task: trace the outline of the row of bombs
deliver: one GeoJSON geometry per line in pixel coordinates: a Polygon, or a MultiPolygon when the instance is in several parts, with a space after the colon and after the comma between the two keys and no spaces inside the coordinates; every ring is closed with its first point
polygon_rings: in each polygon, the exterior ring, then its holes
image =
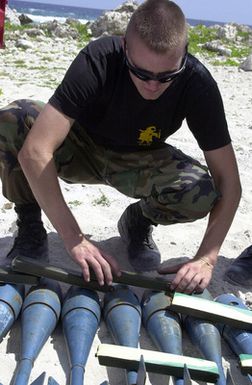
{"type": "MultiPolygon", "coordinates": [[[[252,354],[252,332],[235,328],[222,324],[216,325],[210,322],[187,315],[182,317],[178,314],[167,309],[167,299],[164,292],[145,290],[141,303],[135,293],[126,285],[114,285],[113,290],[105,294],[102,305],[99,297],[96,291],[74,286],[70,287],[63,301],[60,287],[57,281],[43,278],[38,286],[32,287],[25,296],[24,285],[4,284],[0,286],[0,343],[6,335],[21,312],[21,327],[20,358],[11,382],[14,385],[27,385],[29,380],[33,364],[41,349],[61,318],[71,370],[70,368],[69,385],[83,385],[85,368],[89,353],[103,313],[103,318],[116,344],[136,348],[139,344],[140,330],[142,323],[153,342],[160,351],[183,356],[182,345],[182,327],[186,330],[192,342],[199,350],[205,359],[215,362],[219,372],[218,385],[228,385],[222,365],[221,340],[222,335],[236,355],[245,354],[252,354]]],[[[231,294],[222,294],[214,300],[227,305],[232,305],[248,309],[240,299],[231,294]]],[[[125,370],[127,385],[137,384],[137,370],[125,370]]],[[[173,382],[177,385],[184,385],[184,378],[174,378],[173,382]]],[[[208,299],[213,298],[206,289],[203,295],[208,299]]]]}

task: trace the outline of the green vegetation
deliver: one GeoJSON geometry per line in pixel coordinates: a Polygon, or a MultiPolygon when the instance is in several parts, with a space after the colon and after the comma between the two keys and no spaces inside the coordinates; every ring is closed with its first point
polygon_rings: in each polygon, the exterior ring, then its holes
{"type": "Polygon", "coordinates": [[[3,91],[0,87],[0,96],[3,95],[3,91]]]}
{"type": "Polygon", "coordinates": [[[216,59],[212,61],[211,62],[212,65],[221,66],[237,66],[240,64],[236,61],[238,60],[232,60],[234,59],[227,58],[227,59],[223,61],[216,59]]]}
{"type": "Polygon", "coordinates": [[[83,24],[78,21],[74,21],[74,20],[69,23],[69,24],[72,28],[76,29],[79,35],[78,40],[84,42],[82,41],[88,42],[90,40],[91,36],[88,32],[88,28],[87,28],[86,24],[83,24]]]}
{"type": "MultiPolygon", "coordinates": [[[[77,20],[74,20],[68,23],[73,28],[78,32],[78,41],[82,41],[88,42],[92,36],[88,33],[88,29],[86,25],[81,23],[77,20]]],[[[24,31],[27,29],[33,28],[33,24],[21,25],[16,25],[12,24],[8,21],[6,21],[5,24],[5,33],[19,31],[24,31]]],[[[46,37],[52,37],[53,33],[49,30],[45,28],[43,28],[46,37]]],[[[35,36],[30,39],[36,39],[36,37],[35,36]]]]}
{"type": "Polygon", "coordinates": [[[18,25],[12,24],[8,21],[5,21],[5,32],[11,32],[20,31],[24,31],[25,29],[32,28],[28,25],[18,25]]]}
{"type": "Polygon", "coordinates": [[[54,91],[59,84],[59,82],[58,81],[50,80],[52,81],[43,82],[45,83],[39,85],[42,87],[48,88],[46,87],[53,89],[54,91]]]}
{"type": "Polygon", "coordinates": [[[233,45],[233,46],[227,47],[232,49],[232,53],[231,57],[242,58],[246,57],[251,53],[251,49],[252,47],[246,46],[248,47],[241,47],[239,48],[233,45]]]}
{"type": "Polygon", "coordinates": [[[244,60],[251,53],[251,48],[248,43],[249,41],[249,32],[244,32],[237,29],[237,37],[239,37],[239,44],[235,41],[233,42],[229,40],[222,39],[219,43],[226,48],[231,50],[231,56],[224,60],[218,60],[217,53],[215,52],[211,52],[204,48],[203,45],[208,42],[219,40],[218,35],[218,30],[215,28],[209,28],[203,25],[198,25],[189,29],[189,52],[194,55],[197,54],[201,54],[205,56],[210,59],[215,59],[210,62],[214,65],[237,66],[239,65],[240,61],[244,60]]]}
{"type": "Polygon", "coordinates": [[[26,68],[27,66],[25,61],[21,59],[18,59],[14,61],[16,67],[19,68],[26,68]]]}
{"type": "Polygon", "coordinates": [[[206,50],[200,46],[206,43],[217,39],[217,31],[214,29],[210,29],[203,25],[198,25],[189,29],[189,51],[192,55],[193,54],[199,53],[206,50]]]}
{"type": "Polygon", "coordinates": [[[109,206],[110,206],[111,203],[104,193],[101,190],[101,196],[98,198],[92,201],[93,206],[94,205],[109,206]]]}
{"type": "Polygon", "coordinates": [[[55,60],[51,57],[49,56],[45,56],[41,58],[41,61],[52,62],[55,60]]]}
{"type": "Polygon", "coordinates": [[[29,67],[30,70],[34,70],[42,72],[44,71],[45,72],[49,71],[47,70],[49,69],[45,66],[33,66],[29,67]]]}
{"type": "Polygon", "coordinates": [[[243,40],[248,42],[249,40],[249,32],[245,32],[245,31],[238,30],[237,36],[241,37],[243,40]]]}
{"type": "MultiPolygon", "coordinates": [[[[250,42],[252,33],[241,29],[237,25],[237,37],[236,41],[225,40],[224,38],[220,40],[218,36],[218,28],[211,27],[207,27],[204,25],[198,25],[193,27],[189,27],[189,52],[194,55],[198,54],[210,59],[212,64],[217,65],[238,66],[240,62],[246,59],[251,52],[251,46],[250,42]],[[204,44],[212,42],[213,41],[219,41],[222,46],[231,51],[231,55],[225,59],[225,58],[218,59],[218,53],[210,51],[204,48],[204,44]]],[[[77,20],[69,20],[68,23],[69,27],[73,28],[78,32],[76,42],[77,47],[81,48],[91,40],[91,36],[87,25],[81,23],[77,20]]],[[[5,24],[6,40],[8,40],[8,33],[19,31],[25,32],[26,29],[30,29],[33,25],[22,25],[20,26],[14,25],[7,21],[5,24]]],[[[52,37],[54,33],[50,31],[43,27],[44,32],[46,37],[52,37]]],[[[50,62],[54,60],[51,57],[46,55],[41,59],[45,62],[50,62]]],[[[16,65],[20,67],[24,67],[27,65],[20,60],[16,60],[16,65]]],[[[36,36],[31,39],[36,40],[36,36]]]]}
{"type": "Polygon", "coordinates": [[[68,202],[69,206],[72,207],[76,207],[81,205],[83,203],[79,202],[81,201],[76,200],[68,202]]]}

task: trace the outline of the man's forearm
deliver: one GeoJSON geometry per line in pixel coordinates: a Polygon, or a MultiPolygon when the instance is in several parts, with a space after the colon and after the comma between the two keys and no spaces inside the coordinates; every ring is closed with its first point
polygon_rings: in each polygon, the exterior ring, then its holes
{"type": "Polygon", "coordinates": [[[119,275],[119,266],[115,259],[111,256],[106,254],[106,256],[96,247],[92,243],[88,241],[82,233],[78,224],[66,203],[60,188],[54,163],[53,157],[51,156],[40,154],[40,156],[30,156],[30,152],[20,150],[19,161],[26,176],[36,199],[43,210],[61,237],[67,250],[75,262],[78,263],[82,271],[84,279],[88,282],[90,279],[90,266],[94,271],[100,285],[103,285],[105,281],[110,286],[113,279],[112,270],[119,275]]]}
{"type": "Polygon", "coordinates": [[[195,256],[195,259],[206,257],[209,262],[213,265],[215,265],[219,251],[232,223],[240,200],[241,194],[241,189],[239,183],[236,183],[232,188],[228,187],[223,190],[221,199],[218,201],[212,210],[209,217],[208,225],[201,244],[195,256]]]}
{"type": "Polygon", "coordinates": [[[65,240],[74,236],[77,237],[80,235],[81,231],[77,223],[65,201],[58,181],[56,170],[52,156],[41,154],[41,156],[33,159],[21,150],[18,157],[21,166],[36,199],[44,212],[63,240],[65,240]]]}

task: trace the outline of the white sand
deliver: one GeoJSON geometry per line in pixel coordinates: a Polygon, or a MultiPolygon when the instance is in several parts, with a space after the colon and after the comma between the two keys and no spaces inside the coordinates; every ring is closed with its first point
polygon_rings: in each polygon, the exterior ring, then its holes
{"type": "MultiPolygon", "coordinates": [[[[231,135],[239,166],[243,190],[241,202],[234,221],[223,245],[209,290],[215,296],[224,292],[231,292],[250,303],[252,298],[250,291],[243,287],[233,286],[223,281],[222,277],[225,270],[234,258],[246,247],[252,243],[251,236],[252,187],[251,182],[252,169],[251,158],[252,130],[251,107],[252,73],[239,72],[238,68],[216,67],[208,66],[218,83],[222,93],[231,135]]],[[[47,101],[78,49],[75,44],[60,39],[53,41],[53,47],[42,41],[33,54],[32,50],[20,51],[10,44],[7,50],[0,52],[0,87],[4,93],[0,97],[1,107],[15,99],[22,98],[31,98],[47,101]],[[19,59],[24,60],[26,68],[20,68],[15,62],[19,59]],[[47,61],[47,57],[53,57],[53,62],[47,61]],[[50,68],[43,70],[42,66],[50,68]]],[[[117,222],[123,210],[132,200],[109,187],[104,186],[68,185],[61,183],[65,198],[85,233],[90,235],[93,240],[117,257],[124,269],[129,269],[125,246],[121,243],[117,229],[117,222]],[[110,206],[103,206],[95,201],[100,199],[104,193],[110,206]]],[[[207,222],[207,218],[194,223],[167,227],[159,226],[154,230],[154,237],[161,251],[163,261],[173,258],[192,257],[200,244],[207,222]]],[[[46,371],[47,376],[52,376],[61,384],[65,384],[69,369],[69,365],[60,324],[46,343],[35,363],[29,380],[34,380],[42,371],[46,371]]],[[[95,354],[99,342],[113,343],[103,321],[93,343],[86,369],[85,383],[89,385],[101,384],[105,379],[109,379],[111,385],[121,385],[125,383],[123,370],[100,367],[95,354]]],[[[0,384],[6,385],[10,382],[18,360],[20,335],[20,321],[18,320],[0,345],[0,384]]],[[[6,204],[7,202],[1,195],[0,200],[0,263],[4,263],[6,254],[12,244],[15,227],[15,211],[6,204]]],[[[46,217],[43,218],[49,235],[52,262],[71,268],[76,267],[67,255],[58,236],[46,217]]],[[[183,126],[168,142],[203,161],[203,156],[187,127],[183,126]]],[[[237,368],[237,359],[223,341],[223,360],[225,367],[230,367],[238,385],[248,384],[246,377],[242,376],[237,368]]],[[[147,384],[163,385],[169,382],[165,376],[150,374],[147,384]]],[[[184,333],[184,354],[199,357],[200,355],[188,340],[184,333]]],[[[143,328],[140,340],[140,347],[155,349],[143,328]]],[[[135,290],[141,296],[141,290],[135,290]]]]}

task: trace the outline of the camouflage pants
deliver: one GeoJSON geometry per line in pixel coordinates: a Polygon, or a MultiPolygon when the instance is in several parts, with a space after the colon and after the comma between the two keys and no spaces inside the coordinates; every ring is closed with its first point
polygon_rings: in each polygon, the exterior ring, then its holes
{"type": "MultiPolygon", "coordinates": [[[[205,166],[170,145],[165,145],[159,149],[127,153],[116,152],[96,145],[86,133],[84,129],[75,123],[63,143],[56,151],[54,155],[55,163],[59,177],[70,183],[103,184],[110,185],[122,193],[130,197],[139,199],[144,215],[156,223],[169,224],[194,221],[207,215],[213,206],[218,196],[214,188],[213,182],[205,166]]],[[[9,200],[19,204],[30,203],[35,199],[17,160],[17,155],[32,124],[43,106],[43,102],[28,100],[18,100],[0,110],[0,172],[4,196],[9,200]]]]}

